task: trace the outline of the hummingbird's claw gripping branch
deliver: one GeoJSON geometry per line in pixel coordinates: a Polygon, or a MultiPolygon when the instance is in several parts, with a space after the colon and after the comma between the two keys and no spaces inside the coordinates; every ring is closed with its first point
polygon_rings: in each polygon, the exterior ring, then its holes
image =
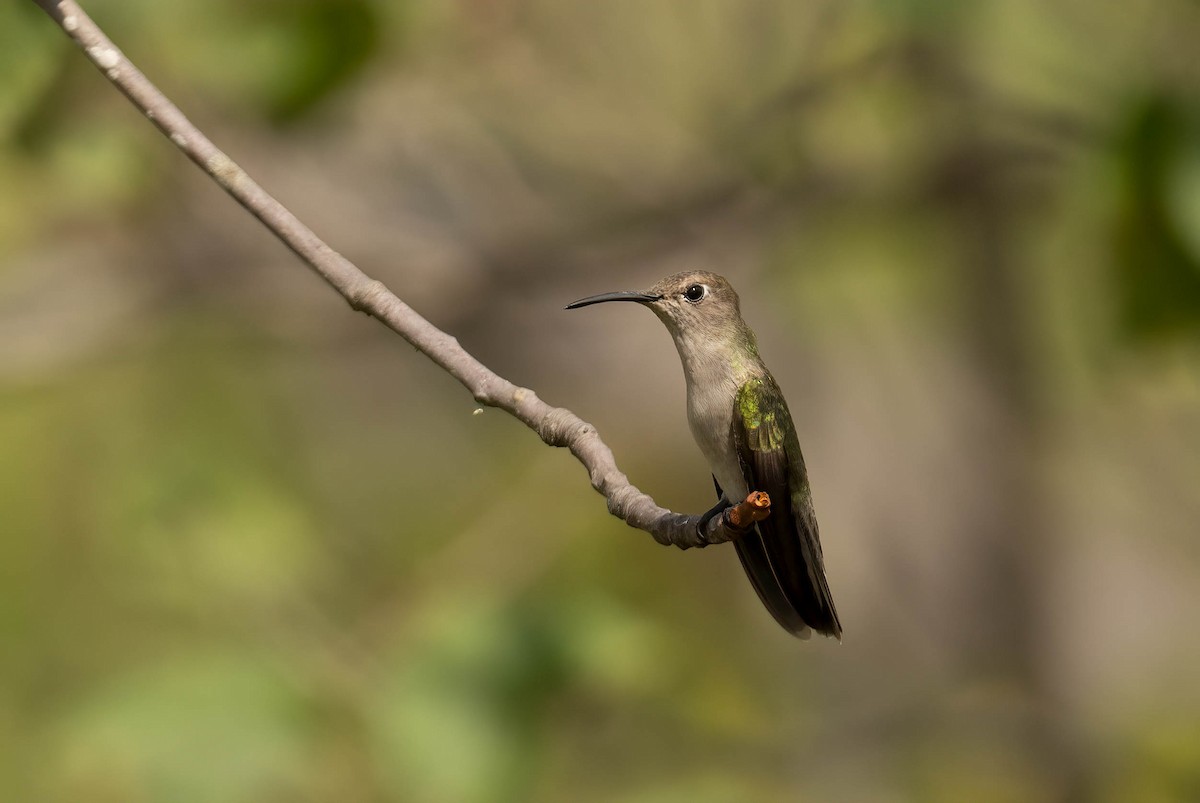
{"type": "Polygon", "coordinates": [[[735,513],[713,517],[700,528],[701,516],[687,516],[658,507],[651,498],[634,487],[618,469],[611,451],[591,426],[566,409],[551,407],[530,391],[501,378],[463,349],[456,339],[435,327],[391,292],[321,240],[313,231],[253,180],[238,164],[223,153],[124,55],[74,0],[33,0],[52,18],[112,83],[187,156],[329,284],[355,309],[369,314],[394,331],[467,388],[479,403],[504,410],[535,431],[547,445],[566,447],[587,468],[593,486],[607,498],[609,510],[632,526],[649,532],[657,542],[686,549],[731,540],[743,532],[734,521],[757,521],[758,511],[745,508],[750,499],[732,508],[735,513]]]}

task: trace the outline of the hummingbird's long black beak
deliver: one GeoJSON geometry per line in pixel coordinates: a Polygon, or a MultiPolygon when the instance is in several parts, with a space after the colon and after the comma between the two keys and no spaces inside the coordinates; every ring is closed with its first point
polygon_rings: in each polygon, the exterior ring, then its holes
{"type": "Polygon", "coordinates": [[[568,304],[564,309],[574,309],[598,303],[613,301],[629,301],[641,303],[649,303],[660,300],[663,296],[633,291],[616,291],[583,298],[568,304]]]}

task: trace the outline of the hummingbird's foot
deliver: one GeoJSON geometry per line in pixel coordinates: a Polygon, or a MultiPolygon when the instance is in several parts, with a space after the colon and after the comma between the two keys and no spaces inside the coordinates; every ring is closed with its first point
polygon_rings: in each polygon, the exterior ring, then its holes
{"type": "Polygon", "coordinates": [[[745,500],[727,509],[725,515],[727,524],[733,529],[744,532],[749,530],[754,524],[767,518],[770,514],[771,501],[767,493],[760,491],[752,491],[745,500]]]}
{"type": "Polygon", "coordinates": [[[708,541],[707,533],[709,525],[713,518],[727,510],[731,507],[731,503],[722,496],[715,506],[701,516],[697,526],[697,533],[702,544],[708,541]]]}

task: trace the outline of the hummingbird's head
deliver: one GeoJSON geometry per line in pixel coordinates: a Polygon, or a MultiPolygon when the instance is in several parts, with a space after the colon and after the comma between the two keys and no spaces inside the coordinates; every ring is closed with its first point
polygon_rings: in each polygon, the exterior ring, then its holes
{"type": "Polygon", "coordinates": [[[647,306],[660,318],[677,341],[682,337],[692,336],[717,339],[724,335],[740,334],[745,327],[740,315],[739,298],[729,282],[720,275],[705,271],[688,271],[666,277],[645,291],[618,291],[584,298],[567,305],[567,309],[574,309],[592,304],[613,301],[633,301],[647,306]]]}

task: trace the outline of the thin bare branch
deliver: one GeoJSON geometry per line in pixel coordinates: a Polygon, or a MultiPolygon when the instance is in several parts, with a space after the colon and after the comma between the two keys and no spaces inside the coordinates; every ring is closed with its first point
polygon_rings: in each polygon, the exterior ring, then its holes
{"type": "Polygon", "coordinates": [[[701,529],[701,516],[679,514],[655,505],[653,499],[633,486],[617,466],[610,448],[601,440],[594,427],[566,409],[549,406],[532,391],[501,378],[465,351],[455,338],[433,326],[378,281],[371,278],[318,237],[292,213],[270,195],[184,116],[122,53],[74,0],[34,0],[77,44],[114,85],[183,152],[347,300],[351,308],[366,313],[393,330],[465,386],[479,403],[506,411],[532,429],[548,445],[567,448],[587,469],[592,486],[606,498],[609,512],[631,526],[649,532],[657,542],[686,549],[732,540],[743,531],[732,524],[728,514],[712,517],[701,529]]]}

